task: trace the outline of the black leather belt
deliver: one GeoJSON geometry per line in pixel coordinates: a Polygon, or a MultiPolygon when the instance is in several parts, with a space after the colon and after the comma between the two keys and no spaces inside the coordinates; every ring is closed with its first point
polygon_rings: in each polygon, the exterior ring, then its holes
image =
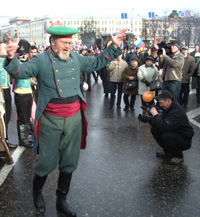
{"type": "Polygon", "coordinates": [[[75,102],[79,100],[79,96],[77,95],[74,96],[65,98],[52,98],[49,102],[49,103],[60,104],[70,104],[75,102]]]}

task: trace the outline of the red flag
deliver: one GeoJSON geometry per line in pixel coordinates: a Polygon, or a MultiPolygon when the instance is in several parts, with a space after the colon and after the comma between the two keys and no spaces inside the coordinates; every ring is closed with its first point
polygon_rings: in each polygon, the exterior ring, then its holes
{"type": "Polygon", "coordinates": [[[154,35],[154,48],[155,46],[158,50],[158,43],[157,45],[156,35],[154,35]]]}

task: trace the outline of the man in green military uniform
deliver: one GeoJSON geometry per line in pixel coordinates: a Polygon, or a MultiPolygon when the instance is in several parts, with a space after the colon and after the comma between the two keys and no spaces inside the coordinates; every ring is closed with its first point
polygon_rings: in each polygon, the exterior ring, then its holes
{"type": "Polygon", "coordinates": [[[84,116],[84,111],[86,107],[85,100],[80,90],[80,72],[87,72],[96,71],[104,67],[111,61],[121,54],[119,46],[125,39],[125,29],[121,30],[115,37],[111,33],[112,44],[99,55],[96,57],[86,57],[70,51],[70,46],[72,42],[72,35],[76,34],[78,30],[67,27],[56,26],[46,30],[51,35],[50,40],[50,47],[48,51],[36,55],[29,61],[20,65],[15,55],[18,44],[18,39],[16,43],[12,43],[9,35],[7,35],[7,58],[4,64],[5,69],[9,72],[12,77],[17,78],[24,78],[37,77],[39,92],[34,128],[34,152],[36,159],[34,166],[33,195],[34,205],[39,212],[45,212],[45,204],[42,195],[42,189],[48,174],[52,172],[59,164],[59,170],[58,187],[56,192],[57,198],[56,205],[58,210],[62,211],[69,216],[76,216],[76,212],[69,205],[66,201],[66,197],[68,193],[71,179],[73,171],[77,168],[79,158],[80,148],[85,148],[86,145],[87,123],[84,116]]]}

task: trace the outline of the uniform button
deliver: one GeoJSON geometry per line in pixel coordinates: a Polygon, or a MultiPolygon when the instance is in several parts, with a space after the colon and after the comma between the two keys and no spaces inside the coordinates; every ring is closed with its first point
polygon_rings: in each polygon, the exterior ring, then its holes
{"type": "Polygon", "coordinates": [[[60,82],[59,78],[58,80],[57,78],[57,82],[60,82]]]}
{"type": "Polygon", "coordinates": [[[73,71],[76,69],[72,68],[72,72],[73,71]]]}
{"type": "Polygon", "coordinates": [[[54,63],[56,63],[55,59],[53,62],[54,63]]]}
{"type": "Polygon", "coordinates": [[[73,80],[76,78],[72,77],[72,81],[73,80]]]}
{"type": "Polygon", "coordinates": [[[62,89],[60,89],[60,92],[62,92],[62,89]]]}
{"type": "Polygon", "coordinates": [[[73,62],[73,59],[70,61],[73,62]]]}
{"type": "Polygon", "coordinates": [[[77,88],[78,87],[73,88],[76,90],[77,88]]]}
{"type": "Polygon", "coordinates": [[[60,71],[56,69],[55,71],[58,72],[60,71]]]}

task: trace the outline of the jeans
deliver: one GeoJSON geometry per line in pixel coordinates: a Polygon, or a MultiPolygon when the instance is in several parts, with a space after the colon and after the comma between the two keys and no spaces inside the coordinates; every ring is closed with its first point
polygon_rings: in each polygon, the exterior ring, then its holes
{"type": "Polygon", "coordinates": [[[174,100],[179,102],[179,98],[181,87],[181,82],[179,81],[164,81],[162,85],[162,90],[167,90],[171,93],[173,98],[174,98],[174,100]]]}
{"type": "Polygon", "coordinates": [[[123,88],[123,82],[110,82],[111,97],[109,105],[112,106],[114,105],[115,96],[116,90],[118,91],[117,94],[117,106],[120,107],[121,103],[122,92],[123,88]]]}

